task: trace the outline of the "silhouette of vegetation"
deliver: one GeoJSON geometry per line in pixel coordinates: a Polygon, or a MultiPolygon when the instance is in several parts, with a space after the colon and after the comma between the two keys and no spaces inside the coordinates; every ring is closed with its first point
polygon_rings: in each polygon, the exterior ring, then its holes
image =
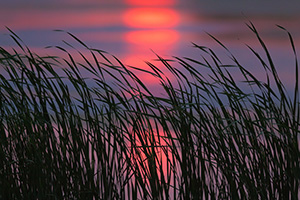
{"type": "Polygon", "coordinates": [[[250,23],[249,28],[256,36],[264,51],[264,55],[259,55],[253,48],[248,47],[261,64],[266,81],[260,80],[244,67],[239,62],[222,43],[213,37],[228,53],[235,64],[225,64],[212,49],[194,44],[201,54],[198,59],[177,57],[171,60],[156,56],[165,69],[159,68],[152,63],[146,62],[151,70],[140,69],[123,65],[121,61],[103,51],[90,48],[72,34],[69,35],[89,51],[88,55],[78,52],[83,62],[77,61],[69,51],[61,47],[55,47],[66,53],[66,59],[52,56],[40,56],[32,52],[15,33],[9,30],[11,36],[20,49],[10,51],[0,47],[0,148],[0,199],[298,199],[300,170],[299,165],[299,119],[300,115],[299,98],[298,62],[295,47],[291,35],[282,27],[278,27],[287,32],[295,58],[295,83],[293,95],[289,96],[277,72],[275,65],[267,48],[254,26],[250,23]],[[157,90],[160,94],[150,90],[137,73],[154,77],[157,81],[157,90]],[[232,71],[239,74],[239,82],[232,75],[232,71]],[[202,73],[200,69],[207,69],[207,74],[202,73]],[[164,70],[169,72],[167,76],[164,70]]]}

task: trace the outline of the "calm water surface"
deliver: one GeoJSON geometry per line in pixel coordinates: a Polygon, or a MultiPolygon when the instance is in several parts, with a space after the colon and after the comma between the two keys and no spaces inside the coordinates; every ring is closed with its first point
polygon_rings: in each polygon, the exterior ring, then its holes
{"type": "MultiPolygon", "coordinates": [[[[288,29],[293,35],[296,45],[300,45],[300,3],[296,1],[283,2],[279,1],[266,2],[254,1],[245,1],[241,2],[232,0],[228,2],[216,1],[212,2],[191,0],[187,1],[181,0],[167,0],[163,1],[155,0],[150,1],[132,0],[114,0],[110,1],[98,0],[50,0],[39,1],[35,0],[22,1],[18,0],[0,0],[0,46],[5,47],[15,46],[13,42],[9,37],[5,25],[18,34],[29,47],[36,52],[49,54],[53,53],[57,54],[56,50],[52,49],[45,50],[44,47],[51,45],[63,45],[62,40],[73,41],[66,33],[52,31],[58,29],[71,32],[91,47],[104,50],[118,57],[126,64],[142,68],[146,68],[145,60],[152,61],[155,57],[154,52],[166,58],[173,56],[186,56],[199,59],[199,51],[193,48],[191,42],[211,47],[222,57],[227,57],[226,53],[217,43],[210,39],[206,32],[210,33],[223,42],[244,65],[256,71],[257,61],[244,44],[249,44],[259,52],[262,52],[254,35],[245,24],[248,20],[253,22],[261,34],[268,46],[278,67],[279,72],[288,86],[293,86],[294,69],[293,71],[294,61],[287,35],[275,26],[278,24],[288,29]]],[[[145,77],[145,80],[150,86],[152,82],[145,77]]]]}
{"type": "MultiPolygon", "coordinates": [[[[276,27],[276,23],[283,26],[292,33],[297,47],[300,48],[300,1],[281,1],[277,0],[269,1],[245,1],[231,0],[227,1],[177,0],[122,0],[45,0],[41,1],[35,0],[0,0],[0,46],[6,48],[17,47],[9,36],[5,25],[15,32],[34,51],[40,54],[51,54],[58,55],[62,52],[54,49],[45,49],[46,46],[64,45],[62,39],[74,44],[74,40],[65,33],[54,31],[58,29],[68,31],[75,35],[91,47],[104,50],[118,57],[126,64],[142,68],[146,68],[145,60],[154,62],[155,56],[154,52],[166,58],[187,56],[196,59],[200,59],[200,52],[192,47],[192,42],[202,46],[208,46],[215,50],[219,56],[229,62],[228,54],[206,34],[209,33],[222,41],[247,68],[261,78],[265,78],[258,67],[258,62],[244,44],[248,44],[263,55],[262,50],[254,35],[244,23],[251,21],[254,23],[270,50],[277,65],[280,75],[287,87],[293,88],[294,62],[290,44],[286,33],[276,27]]],[[[154,89],[157,83],[147,75],[141,79],[154,89]]]]}

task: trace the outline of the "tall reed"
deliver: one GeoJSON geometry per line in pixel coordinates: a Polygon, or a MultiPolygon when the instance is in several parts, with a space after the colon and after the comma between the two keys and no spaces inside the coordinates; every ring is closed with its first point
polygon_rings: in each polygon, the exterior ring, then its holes
{"type": "Polygon", "coordinates": [[[267,48],[254,26],[250,23],[249,28],[256,35],[265,55],[259,55],[253,48],[249,47],[250,51],[256,56],[267,81],[260,80],[241,64],[222,43],[212,36],[229,54],[234,64],[225,64],[211,48],[193,44],[201,53],[200,59],[176,57],[171,61],[156,55],[165,70],[147,61],[149,70],[126,66],[119,60],[103,51],[90,48],[73,35],[68,34],[89,51],[89,56],[78,51],[83,61],[77,61],[72,54],[62,47],[55,47],[66,53],[66,57],[62,58],[51,56],[42,57],[30,51],[17,35],[8,29],[19,50],[14,49],[10,51],[0,47],[0,138],[0,199],[299,199],[300,162],[299,119],[300,115],[299,102],[298,60],[292,36],[282,27],[278,27],[287,32],[295,59],[295,83],[293,95],[288,94],[278,74],[277,69],[267,48]],[[157,89],[161,94],[150,90],[137,74],[141,73],[154,77],[158,81],[157,89]],[[232,73],[237,73],[240,81],[236,80],[232,73]],[[206,69],[208,73],[202,74],[201,69],[206,69]]]}

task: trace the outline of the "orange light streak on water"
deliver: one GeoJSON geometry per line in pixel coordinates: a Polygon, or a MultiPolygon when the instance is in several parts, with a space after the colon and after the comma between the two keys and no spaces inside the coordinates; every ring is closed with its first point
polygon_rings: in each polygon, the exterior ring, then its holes
{"type": "Polygon", "coordinates": [[[155,47],[159,47],[159,49],[163,49],[167,48],[167,46],[175,43],[179,39],[179,35],[177,31],[171,30],[140,30],[138,31],[133,31],[129,32],[125,35],[125,39],[126,41],[134,44],[138,44],[142,45],[146,47],[147,46],[152,48],[155,47]]]}
{"type": "Polygon", "coordinates": [[[174,5],[176,3],[175,0],[149,0],[151,1],[147,0],[126,0],[126,3],[130,5],[141,6],[159,6],[174,5]]]}
{"type": "Polygon", "coordinates": [[[179,17],[177,13],[173,10],[165,8],[132,8],[125,13],[123,18],[124,20],[125,25],[136,28],[153,28],[157,29],[160,28],[171,28],[175,26],[179,23],[179,17]]]}
{"type": "MultiPolygon", "coordinates": [[[[180,37],[179,33],[176,29],[176,26],[179,25],[180,21],[179,13],[170,7],[175,4],[175,0],[160,1],[156,0],[150,1],[145,1],[127,0],[128,5],[132,7],[124,12],[123,19],[124,24],[130,30],[124,33],[124,40],[128,46],[128,51],[123,60],[127,65],[142,69],[151,71],[151,68],[144,61],[149,61],[158,68],[162,67],[162,63],[156,61],[153,63],[153,59],[157,59],[155,55],[151,50],[152,50],[159,55],[171,55],[176,47],[176,43],[178,42],[180,37]]],[[[154,86],[159,83],[159,79],[149,74],[139,72],[137,76],[149,86],[154,86]]]]}

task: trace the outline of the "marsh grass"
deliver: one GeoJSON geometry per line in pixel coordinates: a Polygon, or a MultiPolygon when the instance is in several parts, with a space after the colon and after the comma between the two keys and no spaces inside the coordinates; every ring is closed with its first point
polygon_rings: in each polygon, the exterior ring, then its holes
{"type": "Polygon", "coordinates": [[[167,60],[157,55],[157,59],[175,78],[175,83],[152,63],[148,62],[149,70],[125,66],[117,58],[97,49],[91,49],[72,34],[70,35],[88,50],[92,59],[88,59],[79,52],[84,62],[77,62],[69,52],[61,47],[55,47],[66,53],[66,58],[42,57],[30,51],[11,30],[11,36],[19,46],[19,50],[8,51],[0,47],[0,61],[2,74],[0,78],[0,199],[7,199],[298,199],[300,171],[299,164],[299,86],[297,55],[291,35],[283,28],[287,33],[295,59],[295,83],[293,95],[289,96],[280,78],[267,48],[254,26],[250,22],[249,27],[256,36],[265,54],[260,56],[253,48],[248,47],[261,64],[261,70],[265,73],[266,81],[259,80],[245,68],[238,61],[222,43],[212,36],[228,53],[234,64],[225,64],[210,48],[193,44],[201,53],[202,57],[198,59],[176,57],[172,60],[167,60]],[[146,84],[137,76],[137,72],[155,77],[160,84],[156,86],[163,95],[159,95],[149,90],[146,84]],[[240,74],[238,82],[232,75],[233,71],[240,74]],[[207,74],[200,73],[202,68],[208,70],[207,74]]]}

